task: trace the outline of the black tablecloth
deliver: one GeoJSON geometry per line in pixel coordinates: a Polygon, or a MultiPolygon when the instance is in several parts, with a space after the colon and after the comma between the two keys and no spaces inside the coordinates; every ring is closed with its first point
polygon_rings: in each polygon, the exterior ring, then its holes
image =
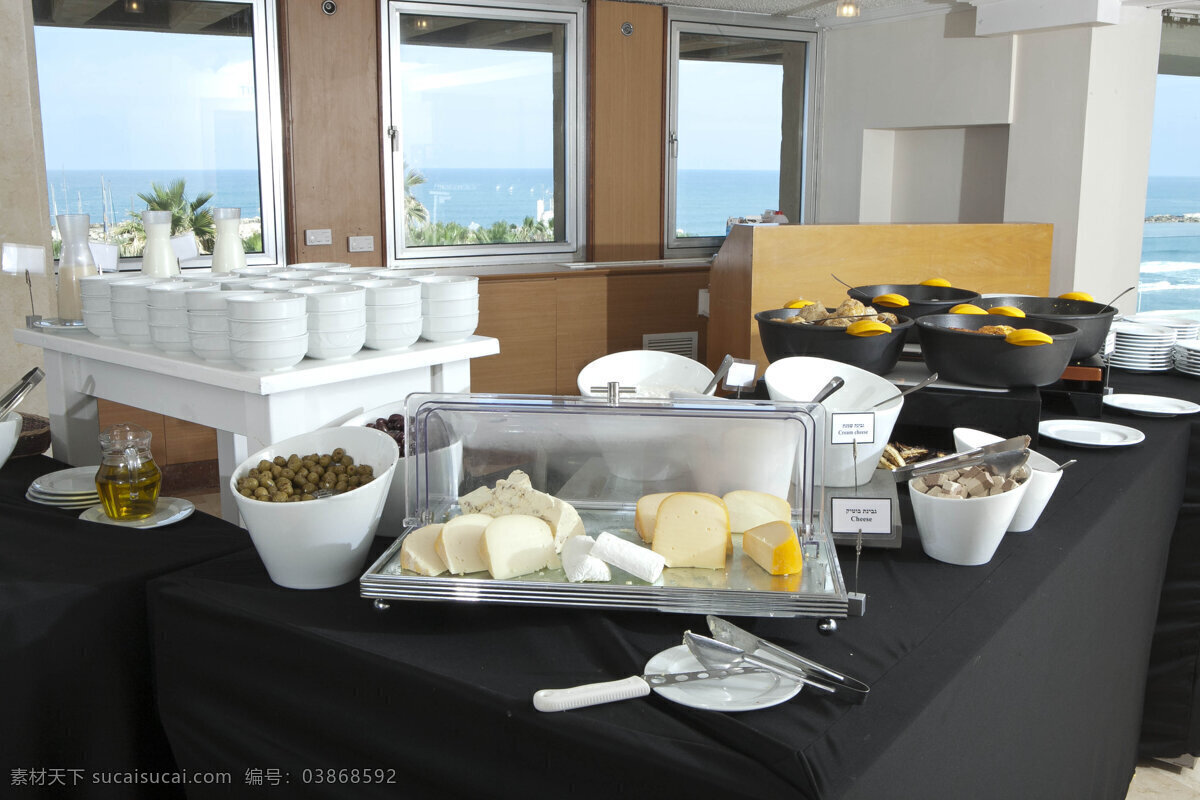
{"type": "MultiPolygon", "coordinates": [[[[557,714],[538,713],[530,703],[534,691],[638,675],[651,655],[679,643],[684,629],[704,630],[702,617],[659,613],[402,602],[381,613],[353,585],[309,593],[275,587],[252,552],[236,554],[165,576],[150,585],[159,710],[179,764],[191,770],[224,770],[254,787],[245,796],[346,796],[367,797],[612,796],[891,798],[1123,798],[1136,761],[1144,681],[1164,566],[1183,486],[1188,421],[1146,420],[1135,423],[1149,437],[1142,446],[1105,450],[1064,449],[1044,440],[1039,449],[1054,459],[1078,458],[1034,531],[1006,536],[990,564],[972,568],[944,565],[923,555],[914,527],[907,523],[901,550],[864,552],[857,585],[868,595],[866,616],[843,620],[838,634],[822,638],[812,619],[745,620],[755,632],[871,683],[871,699],[857,707],[809,693],[768,710],[725,714],[682,707],[657,696],[557,714]]],[[[229,789],[191,786],[189,797],[228,797],[229,789]]],[[[854,585],[853,553],[842,550],[843,571],[854,585]]]]}
{"type": "MultiPolygon", "coordinates": [[[[1171,546],[1152,648],[1146,691],[1141,746],[1142,757],[1174,758],[1186,754],[1200,757],[1200,415],[1194,415],[1188,432],[1189,454],[1185,492],[1171,546]]],[[[1200,380],[1175,373],[1136,374],[1113,370],[1112,385],[1119,392],[1162,395],[1200,403],[1200,380]]],[[[1105,416],[1110,421],[1136,424],[1139,418],[1114,412],[1105,416]]]]}
{"type": "Polygon", "coordinates": [[[158,719],[154,698],[146,604],[146,582],[153,577],[250,546],[245,531],[201,514],[159,530],[132,530],[78,520],[79,511],[60,510],[23,499],[31,480],[68,466],[43,456],[11,460],[0,471],[0,711],[0,797],[181,797],[183,792],[162,786],[105,784],[111,774],[172,771],[176,766],[158,719]],[[93,783],[93,773],[103,773],[99,783],[93,783]]]}

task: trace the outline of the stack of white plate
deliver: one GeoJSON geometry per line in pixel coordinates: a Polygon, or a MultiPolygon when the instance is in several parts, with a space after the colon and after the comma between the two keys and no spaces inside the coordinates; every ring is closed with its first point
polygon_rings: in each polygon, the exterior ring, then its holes
{"type": "Polygon", "coordinates": [[[76,509],[87,508],[100,503],[95,482],[95,476],[99,466],[86,466],[67,469],[45,475],[35,479],[27,489],[26,499],[38,503],[68,509],[76,509]]]}
{"type": "Polygon", "coordinates": [[[1173,363],[1176,370],[1189,375],[1200,377],[1200,341],[1194,340],[1188,340],[1181,342],[1177,342],[1173,348],[1173,363]]]}
{"type": "Polygon", "coordinates": [[[1130,371],[1141,372],[1154,372],[1167,371],[1172,368],[1172,349],[1176,339],[1175,330],[1169,327],[1122,321],[1113,322],[1111,329],[1115,338],[1115,345],[1108,357],[1108,365],[1130,371]]]}
{"type": "Polygon", "coordinates": [[[252,294],[238,293],[227,300],[230,352],[234,362],[245,369],[255,371],[271,371],[290,367],[302,361],[308,349],[309,338],[306,299],[303,295],[279,292],[252,294]]]}
{"type": "Polygon", "coordinates": [[[366,311],[365,304],[366,292],[362,287],[349,284],[314,283],[294,290],[295,294],[305,296],[308,322],[308,356],[317,359],[329,359],[349,357],[362,349],[366,339],[366,311]]]}
{"type": "Polygon", "coordinates": [[[80,283],[82,310],[84,324],[90,332],[98,337],[112,339],[116,337],[112,322],[110,300],[110,285],[115,280],[130,278],[128,274],[123,276],[119,273],[104,273],[106,274],[91,275],[81,278],[80,283]]]}
{"type": "Polygon", "coordinates": [[[364,288],[366,293],[366,332],[365,347],[377,350],[394,350],[409,347],[420,338],[422,321],[420,284],[410,280],[377,279],[356,281],[354,285],[364,288]]]}
{"type": "Polygon", "coordinates": [[[193,289],[186,293],[187,327],[192,352],[197,356],[208,361],[225,362],[232,360],[229,333],[227,300],[250,295],[264,295],[264,293],[250,290],[232,291],[218,285],[193,289]]]}
{"type": "Polygon", "coordinates": [[[1173,329],[1176,333],[1176,342],[1200,338],[1200,316],[1179,312],[1144,312],[1122,318],[1126,321],[1142,324],[1156,325],[1173,329]]]}
{"type": "Polygon", "coordinates": [[[147,289],[148,300],[147,305],[150,336],[153,343],[157,348],[166,352],[191,352],[191,343],[188,329],[187,292],[195,289],[219,286],[213,281],[168,281],[150,285],[147,289]]]}
{"type": "Polygon", "coordinates": [[[125,280],[115,281],[110,285],[110,304],[113,327],[117,338],[127,345],[150,347],[154,344],[150,334],[148,315],[148,290],[150,286],[168,279],[152,277],[136,277],[125,280]]]}
{"type": "Polygon", "coordinates": [[[422,276],[414,279],[421,285],[422,321],[421,337],[429,341],[444,342],[459,341],[473,334],[478,324],[478,278],[465,276],[422,276]]]}

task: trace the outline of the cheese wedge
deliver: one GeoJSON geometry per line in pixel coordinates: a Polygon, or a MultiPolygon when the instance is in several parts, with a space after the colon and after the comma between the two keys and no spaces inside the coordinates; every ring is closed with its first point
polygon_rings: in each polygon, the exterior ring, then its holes
{"type": "Polygon", "coordinates": [[[796,532],[789,523],[778,521],[771,521],[745,531],[742,538],[742,548],[746,555],[771,575],[788,575],[797,574],[802,571],[802,553],[796,532]]]}
{"type": "Polygon", "coordinates": [[[725,494],[723,498],[729,513],[731,531],[736,532],[743,532],[759,525],[773,521],[791,522],[791,505],[787,500],[768,493],[749,490],[736,490],[725,494]]]}
{"type": "Polygon", "coordinates": [[[445,562],[436,550],[436,541],[443,528],[443,524],[431,524],[413,531],[406,536],[401,545],[400,564],[402,568],[426,576],[437,576],[446,571],[445,562]]]}
{"type": "Polygon", "coordinates": [[[639,498],[636,504],[635,515],[635,529],[643,541],[649,543],[653,542],[654,526],[659,506],[672,492],[664,492],[645,495],[639,498]]]}
{"type": "Polygon", "coordinates": [[[584,525],[576,509],[570,504],[549,494],[534,489],[527,474],[520,470],[514,470],[507,479],[498,480],[494,489],[481,487],[459,498],[460,506],[465,513],[482,513],[494,517],[523,514],[538,517],[549,524],[554,534],[556,552],[560,552],[567,538],[585,533],[584,525]]]}
{"type": "Polygon", "coordinates": [[[654,530],[653,550],[663,556],[667,567],[692,567],[724,569],[731,536],[728,511],[720,498],[704,493],[674,493],[663,500],[658,509],[654,530]]]}
{"type": "Polygon", "coordinates": [[[487,565],[479,553],[479,543],[484,531],[493,518],[485,514],[473,513],[459,516],[451,519],[444,524],[435,541],[436,552],[441,557],[449,572],[456,574],[464,574],[486,570],[487,565]]]}
{"type": "Polygon", "coordinates": [[[479,554],[493,578],[504,580],[546,568],[555,554],[553,534],[548,523],[534,516],[517,514],[498,517],[488,523],[479,541],[479,554]]]}

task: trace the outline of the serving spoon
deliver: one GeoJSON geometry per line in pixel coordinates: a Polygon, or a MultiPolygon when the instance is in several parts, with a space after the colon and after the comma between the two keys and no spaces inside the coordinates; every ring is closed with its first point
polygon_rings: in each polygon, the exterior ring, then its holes
{"type": "Polygon", "coordinates": [[[872,406],[867,410],[873,410],[891,401],[905,396],[921,389],[936,381],[939,377],[937,372],[933,372],[916,384],[901,390],[899,394],[883,399],[872,406]]]}

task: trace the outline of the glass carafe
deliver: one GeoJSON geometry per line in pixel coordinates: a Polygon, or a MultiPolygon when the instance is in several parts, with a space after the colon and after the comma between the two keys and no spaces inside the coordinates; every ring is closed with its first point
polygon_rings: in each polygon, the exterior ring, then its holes
{"type": "Polygon", "coordinates": [[[59,263],[57,293],[58,315],[60,321],[69,324],[82,324],[82,310],[80,278],[100,273],[88,243],[90,219],[89,214],[64,214],[55,216],[62,244],[59,263]]]}
{"type": "Polygon", "coordinates": [[[98,435],[103,457],[95,478],[97,490],[106,515],[115,520],[138,520],[147,518],[155,512],[161,484],[161,473],[154,461],[150,450],[151,432],[140,426],[129,423],[119,423],[107,427],[98,435]]]}
{"type": "Polygon", "coordinates": [[[142,256],[142,273],[149,276],[166,277],[180,274],[179,265],[170,241],[171,235],[172,220],[170,211],[146,210],[141,215],[146,241],[142,256]]]}
{"type": "Polygon", "coordinates": [[[241,208],[213,208],[213,215],[215,230],[215,241],[212,257],[212,273],[217,274],[229,273],[247,267],[244,247],[240,234],[241,208]]]}

